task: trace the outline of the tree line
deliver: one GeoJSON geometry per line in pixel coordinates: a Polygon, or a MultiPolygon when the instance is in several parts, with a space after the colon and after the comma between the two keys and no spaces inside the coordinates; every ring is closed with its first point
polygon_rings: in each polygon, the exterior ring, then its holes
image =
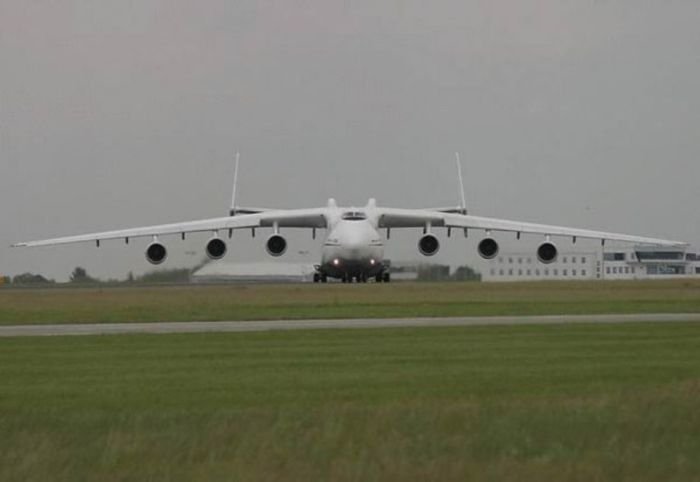
{"type": "MultiPolygon", "coordinates": [[[[190,274],[200,267],[197,267],[192,269],[186,268],[163,270],[149,272],[137,277],[130,272],[125,280],[112,279],[104,280],[91,276],[85,268],[78,266],[71,273],[68,284],[79,285],[90,285],[107,284],[111,285],[132,284],[178,283],[186,283],[190,281],[190,274]]],[[[0,286],[50,286],[58,284],[54,279],[50,279],[40,274],[27,272],[11,277],[0,277],[0,286]]]]}

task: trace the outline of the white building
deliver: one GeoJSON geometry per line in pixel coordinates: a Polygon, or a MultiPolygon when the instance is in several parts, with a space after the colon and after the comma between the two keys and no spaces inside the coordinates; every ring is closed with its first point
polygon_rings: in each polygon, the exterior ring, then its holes
{"type": "Polygon", "coordinates": [[[700,276],[700,255],[695,251],[684,248],[657,248],[645,246],[636,246],[627,248],[609,248],[586,251],[560,251],[556,261],[547,265],[539,262],[534,252],[523,253],[517,252],[504,252],[488,262],[486,267],[482,272],[482,280],[487,281],[502,281],[559,280],[590,280],[601,279],[618,280],[678,278],[700,276]]]}

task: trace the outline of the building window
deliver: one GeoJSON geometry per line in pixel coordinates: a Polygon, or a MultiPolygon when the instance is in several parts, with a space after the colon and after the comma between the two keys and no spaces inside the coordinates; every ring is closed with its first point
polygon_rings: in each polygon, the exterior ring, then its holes
{"type": "Polygon", "coordinates": [[[604,260],[607,261],[625,261],[625,253],[621,253],[617,252],[619,253],[604,253],[604,260]]]}
{"type": "Polygon", "coordinates": [[[586,257],[582,257],[581,259],[581,263],[584,264],[586,264],[587,260],[587,258],[586,257]]]}
{"type": "Polygon", "coordinates": [[[508,273],[510,275],[508,276],[513,276],[513,269],[510,269],[508,273]]]}
{"type": "Polygon", "coordinates": [[[558,269],[554,269],[553,271],[553,275],[556,276],[558,276],[559,272],[558,274],[558,269]]]}
{"type": "Polygon", "coordinates": [[[536,269],[535,271],[535,275],[539,277],[540,276],[540,272],[539,269],[536,269]]]}
{"type": "Polygon", "coordinates": [[[573,269],[575,270],[572,270],[572,276],[577,276],[577,270],[573,269]]]}
{"type": "MultiPolygon", "coordinates": [[[[527,276],[531,276],[531,272],[532,273],[530,269],[528,269],[527,272],[527,276]]],[[[699,269],[700,271],[700,268],[698,268],[699,269]]]]}
{"type": "Polygon", "coordinates": [[[531,264],[532,263],[532,259],[531,258],[527,258],[527,264],[531,264]]]}
{"type": "Polygon", "coordinates": [[[522,264],[523,263],[523,259],[522,258],[518,258],[518,264],[522,264]]]}
{"type": "Polygon", "coordinates": [[[504,276],[504,270],[502,269],[500,270],[499,271],[500,276],[504,276]]]}
{"type": "Polygon", "coordinates": [[[584,269],[582,270],[581,271],[581,276],[584,276],[584,278],[587,274],[586,270],[584,269]]]}
{"type": "Polygon", "coordinates": [[[613,267],[612,270],[613,274],[617,274],[617,267],[613,267]]]}
{"type": "Polygon", "coordinates": [[[577,264],[576,263],[577,258],[576,257],[572,257],[571,259],[571,263],[573,264],[577,264]]]}
{"type": "Polygon", "coordinates": [[[495,269],[491,269],[490,272],[491,276],[495,276],[496,272],[496,270],[495,269]]]}
{"type": "Polygon", "coordinates": [[[513,258],[509,258],[508,260],[509,264],[513,264],[513,258]]]}
{"type": "Polygon", "coordinates": [[[629,267],[625,267],[625,274],[629,274],[630,272],[630,271],[629,267]]]}
{"type": "Polygon", "coordinates": [[[611,273],[611,269],[608,265],[608,267],[606,267],[606,274],[610,274],[611,273]]]}
{"type": "Polygon", "coordinates": [[[518,272],[518,276],[522,276],[523,274],[523,273],[522,269],[519,269],[518,272]]]}
{"type": "Polygon", "coordinates": [[[565,265],[567,262],[567,257],[563,257],[562,261],[565,265]]]}
{"type": "Polygon", "coordinates": [[[501,257],[499,257],[498,260],[499,263],[503,263],[503,258],[501,257]]]}
{"type": "Polygon", "coordinates": [[[549,276],[549,269],[544,269],[544,276],[549,276]]]}

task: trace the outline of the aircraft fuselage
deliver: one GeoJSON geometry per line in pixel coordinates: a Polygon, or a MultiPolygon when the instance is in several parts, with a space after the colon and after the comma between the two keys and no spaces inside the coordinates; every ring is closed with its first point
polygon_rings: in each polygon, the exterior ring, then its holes
{"type": "Polygon", "coordinates": [[[342,219],[333,224],[324,243],[322,254],[322,261],[319,271],[324,275],[345,280],[356,279],[366,279],[380,274],[386,269],[383,262],[384,254],[384,245],[383,240],[376,227],[369,219],[342,219]]]}

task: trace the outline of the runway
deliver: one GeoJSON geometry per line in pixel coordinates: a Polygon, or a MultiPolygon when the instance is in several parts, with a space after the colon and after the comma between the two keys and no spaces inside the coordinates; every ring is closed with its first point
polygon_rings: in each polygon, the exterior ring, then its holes
{"type": "Polygon", "coordinates": [[[527,325],[601,324],[648,322],[700,322],[700,313],[693,314],[653,314],[520,316],[472,317],[439,318],[369,319],[301,320],[249,321],[191,322],[125,323],[81,324],[31,325],[0,326],[0,337],[65,336],[97,335],[140,334],[211,333],[228,333],[310,330],[438,327],[451,327],[527,325]]]}

